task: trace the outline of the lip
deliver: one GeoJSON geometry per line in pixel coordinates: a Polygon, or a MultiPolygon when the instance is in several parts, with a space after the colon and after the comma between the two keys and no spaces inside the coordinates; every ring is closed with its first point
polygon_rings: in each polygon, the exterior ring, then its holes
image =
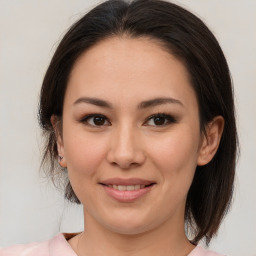
{"type": "Polygon", "coordinates": [[[151,191],[151,190],[154,186],[155,185],[148,186],[150,187],[145,187],[137,190],[127,191],[129,190],[120,191],[111,187],[105,186],[107,185],[102,185],[102,186],[107,194],[112,198],[120,202],[124,202],[129,203],[127,202],[132,202],[140,198],[151,191]]]}
{"type": "Polygon", "coordinates": [[[126,179],[120,178],[109,178],[111,179],[107,179],[100,182],[98,183],[105,185],[126,185],[124,186],[133,185],[144,185],[146,186],[151,184],[155,184],[156,182],[151,180],[147,180],[138,178],[130,178],[126,179]]]}
{"type": "Polygon", "coordinates": [[[146,180],[138,178],[131,178],[127,179],[117,178],[113,178],[105,180],[104,180],[99,183],[103,188],[107,194],[109,196],[117,201],[125,203],[132,202],[137,200],[145,195],[150,192],[156,183],[156,182],[150,180],[146,180]],[[145,185],[146,187],[138,189],[139,190],[125,190],[121,191],[112,187],[107,186],[109,185],[122,185],[126,186],[131,185],[145,185]]]}

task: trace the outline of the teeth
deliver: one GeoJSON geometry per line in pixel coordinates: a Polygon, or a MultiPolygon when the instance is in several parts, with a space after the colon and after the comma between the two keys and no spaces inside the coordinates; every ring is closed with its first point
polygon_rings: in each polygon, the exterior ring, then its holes
{"type": "Polygon", "coordinates": [[[126,187],[127,186],[119,185],[118,186],[118,190],[122,191],[127,190],[126,187]]]}
{"type": "Polygon", "coordinates": [[[122,185],[108,185],[108,187],[116,189],[122,191],[127,190],[129,191],[134,190],[138,190],[146,187],[144,186],[146,185],[130,185],[126,186],[122,185]]]}
{"type": "Polygon", "coordinates": [[[144,186],[146,185],[127,185],[129,186],[121,185],[109,185],[107,186],[115,189],[116,189],[120,191],[127,191],[138,190],[146,187],[144,186]]]}
{"type": "Polygon", "coordinates": [[[128,191],[135,190],[135,186],[131,185],[126,187],[128,188],[127,189],[128,191]]]}
{"type": "Polygon", "coordinates": [[[134,187],[134,191],[135,190],[141,189],[139,188],[143,185],[135,185],[134,187]]]}

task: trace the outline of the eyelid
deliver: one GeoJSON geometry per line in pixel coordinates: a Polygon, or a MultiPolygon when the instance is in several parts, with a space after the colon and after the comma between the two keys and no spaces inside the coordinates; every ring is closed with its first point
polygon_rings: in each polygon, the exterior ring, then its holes
{"type": "Polygon", "coordinates": [[[177,123],[177,120],[173,115],[167,114],[163,112],[159,113],[156,113],[147,118],[146,121],[147,122],[153,118],[158,117],[159,117],[159,116],[164,118],[168,120],[169,121],[165,124],[161,125],[150,125],[148,126],[160,127],[164,127],[172,123],[177,123]]]}
{"type": "MultiPolygon", "coordinates": [[[[104,114],[98,113],[94,113],[86,115],[81,119],[80,118],[80,122],[85,123],[90,126],[98,128],[105,126],[111,126],[111,124],[109,120],[104,114]],[[107,125],[93,125],[89,124],[87,120],[91,118],[98,117],[96,116],[104,118],[109,124],[107,125]]],[[[162,117],[168,120],[166,124],[160,125],[147,125],[145,126],[163,127],[171,124],[172,123],[176,123],[177,121],[177,119],[172,115],[161,112],[160,114],[159,112],[154,114],[153,114],[148,117],[143,124],[143,125],[152,119],[158,117],[162,117]]]]}
{"type": "Polygon", "coordinates": [[[101,117],[105,119],[105,121],[107,121],[111,126],[110,122],[106,116],[100,113],[93,113],[91,114],[90,114],[83,116],[84,117],[80,119],[80,122],[85,123],[87,125],[98,128],[104,126],[110,126],[108,125],[92,125],[88,123],[88,120],[91,118],[97,117],[101,117]]]}

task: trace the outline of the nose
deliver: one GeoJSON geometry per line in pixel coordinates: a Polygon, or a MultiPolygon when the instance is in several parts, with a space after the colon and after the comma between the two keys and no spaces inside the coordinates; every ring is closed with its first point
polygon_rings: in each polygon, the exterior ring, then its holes
{"type": "Polygon", "coordinates": [[[138,166],[143,164],[145,160],[145,156],[142,143],[141,143],[139,131],[135,131],[135,127],[129,127],[128,125],[124,125],[116,129],[113,133],[111,137],[111,141],[109,150],[107,155],[107,159],[110,164],[118,166],[123,169],[128,169],[133,167],[138,166]]]}

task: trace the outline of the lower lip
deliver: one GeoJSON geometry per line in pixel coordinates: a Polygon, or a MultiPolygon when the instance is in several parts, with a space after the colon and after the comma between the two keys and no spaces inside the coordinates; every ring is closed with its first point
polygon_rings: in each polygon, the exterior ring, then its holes
{"type": "Polygon", "coordinates": [[[140,198],[150,191],[153,187],[154,185],[149,186],[141,189],[128,191],[127,190],[121,191],[108,186],[102,185],[105,190],[109,196],[110,196],[116,200],[122,202],[131,202],[136,200],[140,198]]]}

